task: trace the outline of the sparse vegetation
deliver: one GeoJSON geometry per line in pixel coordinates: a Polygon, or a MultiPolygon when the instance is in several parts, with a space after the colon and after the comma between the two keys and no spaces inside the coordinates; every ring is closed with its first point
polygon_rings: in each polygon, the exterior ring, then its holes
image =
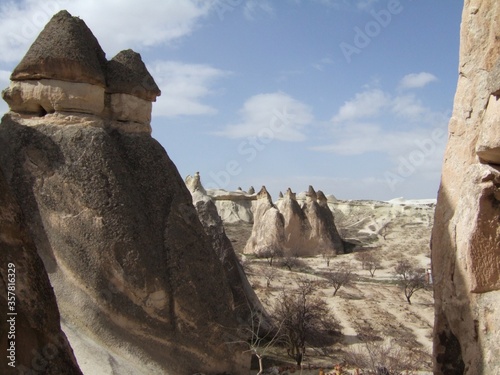
{"type": "Polygon", "coordinates": [[[347,363],[370,374],[385,375],[395,375],[412,374],[422,368],[423,363],[429,362],[430,356],[421,350],[402,347],[398,343],[391,341],[385,344],[380,342],[366,341],[363,346],[355,349],[348,350],[345,358],[347,363]]]}
{"type": "Polygon", "coordinates": [[[301,365],[306,348],[306,343],[322,342],[326,335],[333,333],[338,326],[338,324],[332,316],[327,304],[322,298],[314,295],[317,288],[317,283],[305,278],[301,278],[297,280],[297,287],[293,290],[283,290],[278,297],[275,303],[273,311],[274,319],[278,322],[282,322],[282,329],[287,355],[295,361],[297,365],[301,365]]]}
{"type": "Polygon", "coordinates": [[[375,249],[374,250],[368,251],[358,252],[356,255],[356,259],[361,262],[362,268],[364,270],[368,270],[372,278],[377,270],[382,268],[381,262],[378,256],[374,253],[375,249]]]}
{"type": "Polygon", "coordinates": [[[399,283],[404,291],[405,296],[407,300],[408,304],[411,304],[411,298],[416,291],[426,288],[425,270],[418,268],[407,260],[405,259],[398,262],[395,267],[395,274],[400,277],[399,283]]]}
{"type": "Polygon", "coordinates": [[[274,327],[269,327],[263,313],[260,311],[251,311],[249,326],[245,328],[243,334],[248,337],[248,339],[238,341],[248,347],[248,351],[257,357],[259,365],[259,371],[257,375],[262,374],[264,370],[263,365],[263,360],[268,354],[275,344],[280,340],[281,330],[281,323],[274,327]]]}
{"type": "Polygon", "coordinates": [[[274,259],[278,258],[283,256],[283,249],[275,247],[269,246],[267,246],[260,250],[256,255],[259,258],[263,258],[267,259],[268,263],[272,268],[273,264],[274,259]]]}
{"type": "Polygon", "coordinates": [[[303,268],[301,269],[307,268],[307,264],[301,259],[296,256],[286,256],[279,260],[278,265],[280,267],[286,268],[290,271],[295,270],[293,269],[298,269],[303,268]]]}
{"type": "Polygon", "coordinates": [[[277,274],[277,272],[276,268],[270,266],[264,269],[263,273],[266,280],[266,286],[268,289],[271,285],[272,280],[273,281],[277,274]]]}
{"type": "Polygon", "coordinates": [[[352,267],[349,263],[345,262],[341,262],[336,265],[334,270],[325,274],[325,276],[331,286],[333,286],[334,290],[333,296],[335,296],[340,288],[347,286],[354,280],[354,276],[352,267]]]}
{"type": "MultiPolygon", "coordinates": [[[[363,212],[353,212],[343,219],[348,221],[349,240],[359,244],[353,253],[331,256],[321,253],[315,257],[300,258],[295,256],[273,257],[271,272],[270,259],[247,255],[250,280],[267,311],[272,316],[279,302],[286,309],[299,299],[296,276],[307,277],[314,285],[314,291],[310,297],[322,300],[327,311],[340,322],[318,329],[313,337],[306,340],[304,346],[297,344],[293,350],[287,333],[284,339],[270,346],[264,364],[273,362],[284,369],[293,367],[284,364],[292,358],[295,364],[300,353],[303,367],[311,365],[324,366],[324,373],[335,373],[335,364],[345,363],[344,368],[351,372],[357,367],[365,374],[377,374],[376,366],[369,365],[363,366],[359,359],[356,366],[351,360],[352,352],[360,357],[381,358],[380,375],[385,369],[397,375],[400,367],[402,374],[415,374],[419,371],[431,372],[430,350],[433,320],[432,295],[428,290],[413,290],[409,304],[402,281],[404,277],[396,273],[395,267],[400,260],[403,252],[409,263],[423,276],[423,270],[427,265],[429,226],[404,225],[408,222],[412,224],[415,220],[405,209],[404,216],[393,218],[392,223],[386,230],[378,233],[378,239],[373,234],[373,241],[366,241],[371,231],[364,232],[358,237],[359,230],[366,226],[367,221],[362,219],[363,212]],[[326,276],[343,268],[346,264],[351,266],[351,282],[341,286],[333,298],[334,287],[326,276]],[[403,366],[394,366],[391,361],[399,359],[403,366]],[[333,331],[337,330],[337,335],[328,335],[333,331]],[[403,355],[409,358],[396,358],[403,355]],[[285,294],[286,300],[282,303],[285,294]]],[[[344,222],[336,216],[336,222],[340,231],[344,222]]]]}

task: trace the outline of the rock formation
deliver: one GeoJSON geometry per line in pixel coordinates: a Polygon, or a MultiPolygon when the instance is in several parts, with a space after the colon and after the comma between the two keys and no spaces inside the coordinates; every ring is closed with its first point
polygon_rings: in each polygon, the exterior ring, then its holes
{"type": "Polygon", "coordinates": [[[340,237],[335,224],[333,215],[328,207],[326,197],[321,191],[315,192],[312,186],[309,186],[307,197],[303,210],[311,228],[311,232],[309,238],[312,244],[310,244],[312,253],[307,255],[315,255],[327,253],[334,254],[340,254],[344,253],[343,241],[340,237]]]}
{"type": "Polygon", "coordinates": [[[217,189],[208,189],[207,194],[213,199],[220,217],[224,223],[232,224],[241,223],[249,224],[253,223],[254,217],[253,212],[255,208],[257,197],[255,193],[246,193],[242,191],[229,191],[217,189]]]}
{"type": "Polygon", "coordinates": [[[26,55],[12,73],[10,87],[3,92],[3,97],[13,112],[24,115],[43,117],[47,114],[82,113],[99,116],[89,122],[94,126],[107,127],[119,126],[121,131],[142,132],[152,132],[150,127],[152,103],[161,92],[148,72],[139,54],[129,50],[121,52],[110,61],[106,60],[104,52],[90,30],[80,18],[72,17],[67,11],[61,11],[53,17],[30,48],[26,55]]]}
{"type": "Polygon", "coordinates": [[[220,262],[192,204],[191,195],[166,152],[150,135],[150,105],[160,93],[137,53],[124,50],[108,63],[94,36],[83,21],[63,11],[53,17],[12,75],[12,84],[2,93],[10,108],[0,127],[0,166],[25,215],[32,236],[47,270],[54,289],[66,332],[84,373],[144,374],[247,373],[249,361],[239,348],[224,342],[224,334],[237,326],[234,310],[234,299],[220,262]]]}
{"type": "Polygon", "coordinates": [[[344,254],[344,245],[335,226],[333,214],[328,207],[326,198],[322,192],[319,203],[315,190],[310,186],[307,200],[302,209],[297,201],[294,193],[289,188],[284,196],[274,206],[269,195],[264,187],[259,193],[257,203],[254,210],[254,224],[251,235],[245,248],[245,253],[260,253],[271,248],[292,256],[313,256],[326,253],[333,254],[344,254]]]}
{"type": "Polygon", "coordinates": [[[303,254],[304,250],[310,250],[309,243],[311,231],[310,225],[305,215],[297,201],[294,193],[293,193],[289,187],[284,196],[276,204],[284,219],[284,242],[283,246],[287,249],[287,253],[291,255],[311,255],[309,254],[303,254]]]}
{"type": "Polygon", "coordinates": [[[432,261],[435,296],[435,333],[434,338],[435,374],[500,374],[500,269],[500,53],[500,2],[493,0],[466,0],[462,18],[459,75],[453,113],[449,126],[449,138],[445,156],[432,237],[432,261]]]}
{"type": "Polygon", "coordinates": [[[28,234],[20,208],[10,191],[2,173],[0,173],[0,252],[2,261],[0,263],[0,302],[2,318],[2,339],[0,343],[2,357],[0,373],[7,375],[23,373],[31,373],[31,370],[40,373],[56,375],[61,374],[81,374],[71,349],[65,335],[61,330],[59,312],[54,294],[44,267],[33,242],[28,234]]]}
{"type": "Polygon", "coordinates": [[[241,265],[238,260],[230,240],[226,235],[224,228],[223,222],[218,213],[213,200],[207,193],[202,184],[198,171],[194,176],[188,176],[185,180],[187,186],[191,193],[196,210],[207,235],[212,239],[212,245],[222,264],[225,272],[226,278],[229,282],[232,292],[238,318],[242,321],[247,321],[251,316],[252,312],[263,311],[264,309],[249,282],[241,265]]]}
{"type": "Polygon", "coordinates": [[[266,252],[283,253],[283,245],[285,241],[284,226],[284,219],[278,209],[273,203],[270,195],[264,186],[263,186],[257,195],[257,199],[254,211],[254,222],[251,235],[247,242],[244,251],[246,253],[262,254],[266,252]]]}

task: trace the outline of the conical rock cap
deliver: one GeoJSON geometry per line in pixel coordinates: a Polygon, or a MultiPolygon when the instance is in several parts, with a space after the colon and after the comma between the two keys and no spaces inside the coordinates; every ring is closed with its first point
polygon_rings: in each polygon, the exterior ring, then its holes
{"type": "Polygon", "coordinates": [[[54,79],[72,82],[96,84],[104,87],[106,83],[105,75],[106,59],[105,54],[95,37],[84,21],[77,17],[73,17],[69,12],[62,10],[52,17],[11,75],[11,81],[22,80],[54,79]]]}

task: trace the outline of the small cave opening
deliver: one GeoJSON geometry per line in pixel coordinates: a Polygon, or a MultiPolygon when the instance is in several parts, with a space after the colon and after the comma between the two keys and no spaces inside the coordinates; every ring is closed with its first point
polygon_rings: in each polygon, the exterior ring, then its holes
{"type": "Polygon", "coordinates": [[[47,111],[41,106],[40,105],[37,111],[36,114],[38,117],[43,117],[47,115],[47,111]]]}

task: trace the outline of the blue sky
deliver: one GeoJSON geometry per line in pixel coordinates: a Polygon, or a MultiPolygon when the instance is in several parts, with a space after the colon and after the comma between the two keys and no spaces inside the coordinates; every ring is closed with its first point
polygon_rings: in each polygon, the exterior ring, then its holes
{"type": "MultiPolygon", "coordinates": [[[[0,86],[7,87],[10,73],[52,14],[63,8],[82,18],[93,31],[110,59],[121,49],[131,48],[140,53],[163,93],[153,107],[153,136],[163,145],[183,176],[199,171],[206,186],[230,189],[267,186],[274,198],[289,187],[300,193],[310,185],[340,199],[436,198],[440,170],[458,74],[459,30],[463,2],[454,0],[165,0],[124,1],[90,0],[0,1],[0,86]]],[[[2,102],[0,112],[8,109],[2,102]]]]}

